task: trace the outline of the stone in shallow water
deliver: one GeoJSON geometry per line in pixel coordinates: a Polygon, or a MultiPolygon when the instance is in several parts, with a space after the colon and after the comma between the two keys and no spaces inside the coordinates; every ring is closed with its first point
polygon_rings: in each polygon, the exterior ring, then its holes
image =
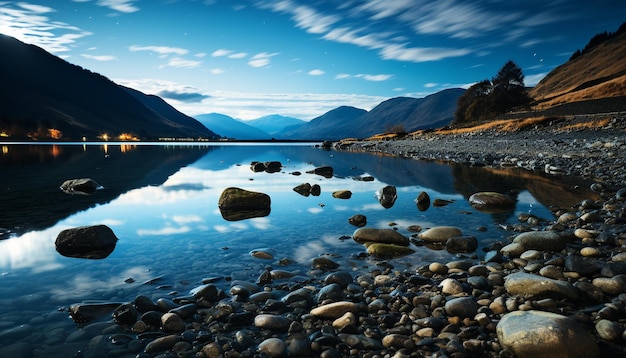
{"type": "Polygon", "coordinates": [[[386,258],[390,258],[399,257],[411,254],[415,252],[414,250],[409,247],[391,244],[377,243],[371,243],[367,245],[367,252],[371,255],[377,257],[386,258]]]}
{"type": "Polygon", "coordinates": [[[223,218],[229,221],[235,221],[258,217],[263,217],[269,215],[271,210],[271,200],[268,194],[256,192],[234,187],[228,187],[222,192],[218,201],[218,206],[223,218]]]}
{"type": "Polygon", "coordinates": [[[469,202],[475,209],[483,211],[503,211],[510,210],[514,208],[516,204],[515,200],[509,196],[501,193],[493,192],[479,192],[470,196],[469,202]]]}
{"type": "Polygon", "coordinates": [[[512,295],[519,295],[526,298],[545,297],[566,298],[572,300],[578,300],[578,290],[567,281],[560,281],[537,275],[520,272],[508,275],[505,280],[505,288],[508,293],[512,295]]]}
{"type": "Polygon", "coordinates": [[[333,197],[339,199],[350,199],[352,195],[352,192],[349,190],[336,190],[338,191],[334,191],[332,194],[333,197]]]}
{"type": "Polygon", "coordinates": [[[434,227],[427,230],[419,234],[418,237],[423,240],[429,242],[444,242],[450,238],[455,237],[462,236],[462,232],[459,228],[450,226],[437,226],[439,227],[434,227]]]}
{"type": "Polygon", "coordinates": [[[543,251],[561,251],[565,246],[567,242],[567,239],[561,236],[558,232],[552,231],[531,231],[529,232],[525,232],[518,235],[514,238],[513,242],[521,245],[527,250],[533,249],[543,251]]]}
{"type": "Polygon", "coordinates": [[[393,244],[397,245],[408,246],[409,244],[409,239],[396,231],[397,230],[389,229],[365,228],[360,228],[355,231],[353,235],[354,240],[359,243],[364,243],[368,242],[377,243],[393,244]]]}
{"type": "Polygon", "coordinates": [[[118,239],[112,230],[107,225],[95,225],[93,226],[86,226],[67,229],[60,232],[55,241],[56,250],[62,255],[68,257],[94,259],[99,259],[106,258],[115,248],[118,239]]]}
{"type": "Polygon", "coordinates": [[[503,348],[510,350],[519,358],[534,358],[569,357],[591,358],[599,356],[599,350],[592,335],[586,331],[573,319],[557,314],[538,311],[517,311],[503,316],[496,328],[499,341],[503,348]]]}

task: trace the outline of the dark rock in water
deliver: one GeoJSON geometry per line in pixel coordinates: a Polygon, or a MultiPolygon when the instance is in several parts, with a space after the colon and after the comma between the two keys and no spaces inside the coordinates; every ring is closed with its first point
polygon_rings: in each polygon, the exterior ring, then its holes
{"type": "Polygon", "coordinates": [[[70,316],[74,322],[79,324],[91,322],[92,321],[103,317],[109,314],[121,305],[123,304],[119,302],[107,302],[103,303],[83,303],[71,305],[68,309],[70,316]]]}
{"type": "Polygon", "coordinates": [[[126,325],[130,325],[136,322],[138,313],[137,309],[133,305],[129,303],[125,303],[117,307],[114,311],[112,315],[113,319],[117,324],[126,325]]]}
{"type": "Polygon", "coordinates": [[[64,181],[60,187],[61,190],[67,194],[73,195],[75,194],[86,195],[90,195],[95,193],[95,192],[102,187],[94,180],[90,178],[83,178],[79,179],[73,179],[64,181]]]}
{"type": "Polygon", "coordinates": [[[317,269],[326,270],[333,270],[339,267],[339,264],[332,260],[328,258],[324,257],[315,257],[312,262],[312,266],[317,269]]]}
{"type": "Polygon", "coordinates": [[[367,248],[367,252],[371,255],[375,257],[384,258],[395,258],[407,255],[414,253],[414,250],[408,247],[394,244],[376,243],[366,243],[367,248]]]}
{"type": "Polygon", "coordinates": [[[569,254],[565,260],[564,265],[565,270],[569,271],[576,272],[583,276],[591,276],[597,272],[600,271],[600,267],[596,265],[596,264],[593,260],[586,258],[573,254],[569,254]]]}
{"type": "Polygon", "coordinates": [[[337,190],[332,193],[332,195],[334,198],[343,199],[350,199],[352,195],[352,192],[348,190],[337,190]]]}
{"type": "Polygon", "coordinates": [[[366,216],[365,216],[361,214],[356,214],[354,215],[348,219],[348,222],[352,225],[359,227],[362,227],[366,225],[367,223],[367,221],[366,216]]]}
{"type": "Polygon", "coordinates": [[[475,251],[478,247],[478,241],[476,237],[470,236],[457,236],[455,237],[451,237],[447,239],[446,244],[446,248],[449,252],[454,253],[467,253],[475,251]]]}
{"type": "Polygon", "coordinates": [[[479,192],[470,196],[469,202],[475,209],[483,211],[493,212],[506,211],[514,209],[516,202],[514,199],[507,195],[495,192],[479,192]]]}
{"type": "Polygon", "coordinates": [[[229,187],[224,190],[219,198],[218,205],[223,218],[229,221],[236,221],[256,217],[263,217],[270,214],[270,209],[271,199],[267,194],[250,191],[244,189],[233,187],[229,187]]]}
{"type": "Polygon", "coordinates": [[[433,202],[433,206],[437,207],[441,207],[446,206],[453,203],[454,201],[442,199],[435,199],[433,202]]]}
{"type": "Polygon", "coordinates": [[[251,161],[250,168],[254,173],[266,171],[265,170],[265,164],[260,162],[254,161],[252,163],[251,161]]]}
{"type": "Polygon", "coordinates": [[[58,235],[55,242],[56,250],[62,255],[68,257],[95,259],[101,259],[107,257],[114,249],[118,239],[110,228],[104,225],[97,225],[93,226],[87,226],[68,229],[61,231],[58,235]]]}
{"type": "Polygon", "coordinates": [[[429,195],[425,192],[421,192],[417,197],[415,201],[419,210],[421,211],[425,211],[429,208],[430,204],[430,199],[429,195]]]}
{"type": "Polygon", "coordinates": [[[394,204],[397,198],[397,192],[396,187],[392,186],[386,186],[376,192],[376,194],[380,204],[385,208],[391,208],[394,204]]]}
{"type": "Polygon", "coordinates": [[[323,141],[322,145],[321,145],[323,149],[331,149],[332,145],[333,145],[332,141],[326,140],[324,141],[323,141]]]}
{"type": "Polygon", "coordinates": [[[321,187],[317,184],[313,184],[312,186],[311,184],[310,194],[314,196],[319,196],[321,193],[321,187]]]}
{"type": "Polygon", "coordinates": [[[311,193],[311,185],[308,183],[302,183],[293,188],[294,191],[303,196],[308,197],[311,193]]]}
{"type": "Polygon", "coordinates": [[[365,228],[361,228],[354,231],[353,238],[356,242],[361,243],[371,242],[372,243],[381,243],[398,245],[407,246],[409,245],[409,239],[396,231],[396,230],[391,229],[365,228]]]}
{"type": "Polygon", "coordinates": [[[282,163],[278,161],[270,161],[264,163],[265,169],[266,172],[271,173],[280,172],[280,171],[282,168],[282,163]]]}
{"type": "Polygon", "coordinates": [[[305,173],[320,175],[326,178],[332,178],[333,174],[333,168],[329,166],[322,166],[324,167],[319,167],[305,173]]]}

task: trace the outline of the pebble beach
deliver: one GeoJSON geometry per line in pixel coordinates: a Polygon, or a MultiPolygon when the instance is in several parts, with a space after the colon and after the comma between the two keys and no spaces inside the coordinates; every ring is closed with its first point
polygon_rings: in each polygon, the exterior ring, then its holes
{"type": "MultiPolygon", "coordinates": [[[[415,232],[410,238],[398,238],[393,229],[357,229],[351,240],[384,245],[410,244],[470,245],[455,261],[433,262],[416,268],[394,267],[393,260],[381,258],[364,270],[344,267],[328,256],[315,257],[305,274],[292,272],[275,265],[259,272],[255,282],[234,276],[207,278],[187,294],[157,298],[138,295],[134,301],[103,307],[76,304],[66,309],[83,330],[99,332],[80,352],[82,357],[369,357],[626,357],[626,125],[623,114],[614,114],[602,127],[582,128],[570,126],[577,118],[532,129],[510,132],[488,131],[446,135],[423,133],[402,139],[379,141],[346,141],[335,143],[335,150],[361,151],[409,158],[502,168],[515,167],[550,175],[570,175],[588,179],[599,200],[584,200],[572,207],[554,207],[552,220],[538,220],[530,215],[519,215],[520,225],[511,228],[507,236],[480,252],[472,252],[471,238],[461,236],[453,225],[415,232]],[[106,311],[107,323],[89,323],[106,311]]],[[[42,358],[55,352],[41,351],[42,358]]]]}

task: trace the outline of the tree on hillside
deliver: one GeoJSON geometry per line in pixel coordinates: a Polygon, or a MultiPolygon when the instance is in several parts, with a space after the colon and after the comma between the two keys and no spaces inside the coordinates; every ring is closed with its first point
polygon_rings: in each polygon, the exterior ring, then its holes
{"type": "Polygon", "coordinates": [[[491,80],[484,80],[473,85],[460,97],[457,103],[457,108],[453,125],[458,125],[491,119],[495,116],[503,114],[515,108],[528,106],[532,100],[529,96],[524,85],[524,76],[521,68],[512,61],[508,61],[498,72],[496,76],[491,80]]]}

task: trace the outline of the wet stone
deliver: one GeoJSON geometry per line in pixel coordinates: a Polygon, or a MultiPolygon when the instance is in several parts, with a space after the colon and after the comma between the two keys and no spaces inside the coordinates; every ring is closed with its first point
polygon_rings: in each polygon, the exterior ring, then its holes
{"type": "Polygon", "coordinates": [[[478,306],[476,302],[473,298],[469,297],[461,297],[452,299],[446,302],[444,308],[448,316],[457,316],[461,318],[469,318],[473,317],[477,314],[478,306]]]}
{"type": "Polygon", "coordinates": [[[422,240],[429,242],[440,242],[442,243],[452,237],[457,237],[462,236],[462,232],[459,228],[450,226],[440,226],[431,228],[419,234],[418,237],[422,240]]]}
{"type": "Polygon", "coordinates": [[[254,319],[254,325],[259,328],[263,329],[278,330],[286,330],[289,326],[291,322],[288,318],[282,316],[270,314],[259,314],[254,319]]]}

